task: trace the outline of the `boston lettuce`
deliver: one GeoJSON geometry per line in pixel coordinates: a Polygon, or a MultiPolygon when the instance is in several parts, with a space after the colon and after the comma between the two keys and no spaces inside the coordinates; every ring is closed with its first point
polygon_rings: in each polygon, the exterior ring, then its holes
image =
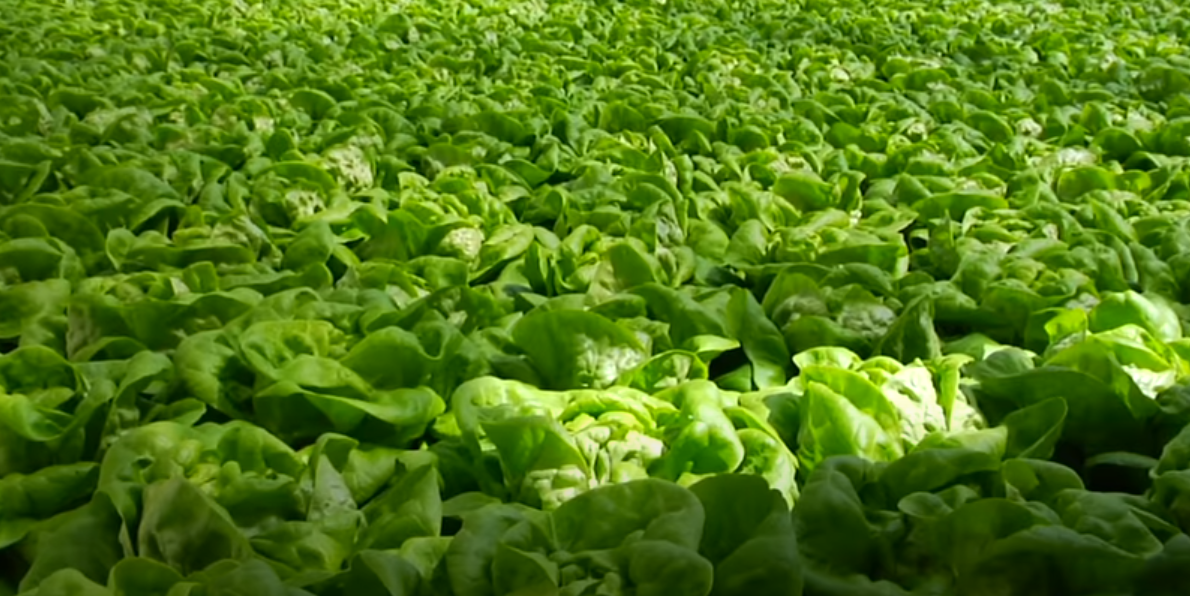
{"type": "Polygon", "coordinates": [[[1190,593],[1190,122],[1189,9],[1175,0],[878,1],[669,0],[664,2],[281,0],[4,0],[0,59],[0,596],[380,596],[1122,595],[1190,593]]]}

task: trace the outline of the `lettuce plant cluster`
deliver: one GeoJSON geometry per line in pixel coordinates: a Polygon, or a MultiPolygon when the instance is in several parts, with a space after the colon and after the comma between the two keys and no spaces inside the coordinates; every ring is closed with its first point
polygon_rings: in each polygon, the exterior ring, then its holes
{"type": "Polygon", "coordinates": [[[622,0],[0,0],[0,596],[1161,596],[1190,593],[1190,49],[1190,9],[1175,0],[622,0]]]}

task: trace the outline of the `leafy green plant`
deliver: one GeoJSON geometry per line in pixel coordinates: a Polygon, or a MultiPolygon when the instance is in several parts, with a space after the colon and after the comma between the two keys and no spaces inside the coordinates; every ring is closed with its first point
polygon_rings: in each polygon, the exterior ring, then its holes
{"type": "Polygon", "coordinates": [[[0,596],[353,595],[424,596],[1186,594],[1190,543],[1190,58],[1183,43],[1190,11],[1172,0],[781,2],[773,0],[563,1],[188,0],[5,0],[0,31],[0,552],[0,596]]]}

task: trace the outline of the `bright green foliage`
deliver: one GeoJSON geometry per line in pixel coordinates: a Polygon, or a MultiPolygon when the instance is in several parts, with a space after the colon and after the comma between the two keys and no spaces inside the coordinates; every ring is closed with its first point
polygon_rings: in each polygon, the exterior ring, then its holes
{"type": "Polygon", "coordinates": [[[0,0],[0,596],[802,596],[905,595],[1170,596],[1190,593],[1190,49],[1190,9],[1175,0],[935,0],[408,0],[0,0]]]}

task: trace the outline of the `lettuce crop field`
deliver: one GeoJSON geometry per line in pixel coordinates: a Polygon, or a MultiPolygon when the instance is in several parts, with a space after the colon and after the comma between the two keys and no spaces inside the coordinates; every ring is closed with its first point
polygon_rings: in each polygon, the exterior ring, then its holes
{"type": "Polygon", "coordinates": [[[0,596],[1176,596],[1190,593],[1190,6],[1176,0],[0,0],[0,596]]]}

